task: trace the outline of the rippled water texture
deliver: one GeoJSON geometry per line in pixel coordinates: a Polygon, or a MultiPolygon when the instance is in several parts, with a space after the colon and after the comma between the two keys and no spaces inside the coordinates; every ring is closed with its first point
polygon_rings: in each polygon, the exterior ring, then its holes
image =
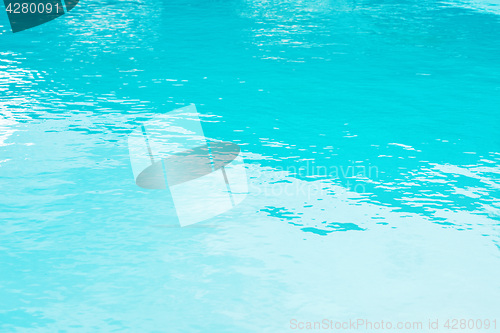
{"type": "Polygon", "coordinates": [[[499,253],[500,187],[500,12],[494,2],[464,1],[244,1],[109,1],[83,0],[70,13],[41,26],[13,35],[5,14],[0,15],[0,331],[6,332],[289,332],[291,320],[353,319],[426,321],[437,318],[491,318],[500,313],[499,253]],[[169,191],[139,189],[134,182],[127,147],[127,136],[145,120],[192,103],[197,106],[207,137],[239,144],[246,162],[250,193],[242,203],[216,218],[180,229],[169,191]]]}

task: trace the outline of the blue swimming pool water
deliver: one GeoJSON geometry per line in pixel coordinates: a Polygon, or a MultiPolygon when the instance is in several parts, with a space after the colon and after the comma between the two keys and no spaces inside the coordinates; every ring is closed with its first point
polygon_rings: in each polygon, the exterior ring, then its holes
{"type": "Polygon", "coordinates": [[[108,1],[82,0],[70,14],[30,30],[12,35],[5,13],[0,15],[0,251],[0,332],[291,332],[291,321],[345,320],[363,318],[374,321],[418,321],[458,319],[500,319],[499,247],[500,193],[500,10],[494,1],[251,1],[108,1]],[[247,164],[250,193],[244,202],[227,213],[192,227],[179,228],[169,192],[140,189],[134,184],[127,147],[127,135],[143,121],[191,103],[199,108],[207,137],[240,144],[247,164]]]}

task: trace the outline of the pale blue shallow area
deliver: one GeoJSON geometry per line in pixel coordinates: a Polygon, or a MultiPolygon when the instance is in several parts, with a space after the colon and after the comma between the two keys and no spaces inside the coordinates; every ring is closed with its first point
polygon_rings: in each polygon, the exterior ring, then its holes
{"type": "Polygon", "coordinates": [[[83,0],[67,15],[31,30],[12,35],[4,12],[0,19],[0,332],[289,332],[291,319],[306,321],[366,318],[375,321],[423,321],[453,318],[496,319],[500,326],[500,8],[493,2],[467,1],[319,0],[109,1],[83,0]],[[199,108],[207,137],[240,144],[248,167],[250,193],[244,202],[222,215],[191,227],[179,228],[169,191],[144,190],[135,185],[128,156],[127,135],[144,120],[192,103],[199,108]]]}

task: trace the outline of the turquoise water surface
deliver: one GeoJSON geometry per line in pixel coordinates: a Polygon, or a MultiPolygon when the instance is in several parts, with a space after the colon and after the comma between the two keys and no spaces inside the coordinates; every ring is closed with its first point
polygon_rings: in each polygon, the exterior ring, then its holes
{"type": "Polygon", "coordinates": [[[0,332],[283,332],[294,331],[292,321],[351,320],[360,319],[397,322],[460,319],[496,320],[500,330],[500,5],[494,1],[343,0],[111,1],[82,0],[70,13],[39,27],[13,34],[1,6],[0,29],[0,332]],[[193,103],[200,113],[206,137],[238,143],[246,161],[250,193],[240,205],[208,221],[180,229],[169,191],[145,190],[134,183],[126,138],[144,120],[193,103]]]}

